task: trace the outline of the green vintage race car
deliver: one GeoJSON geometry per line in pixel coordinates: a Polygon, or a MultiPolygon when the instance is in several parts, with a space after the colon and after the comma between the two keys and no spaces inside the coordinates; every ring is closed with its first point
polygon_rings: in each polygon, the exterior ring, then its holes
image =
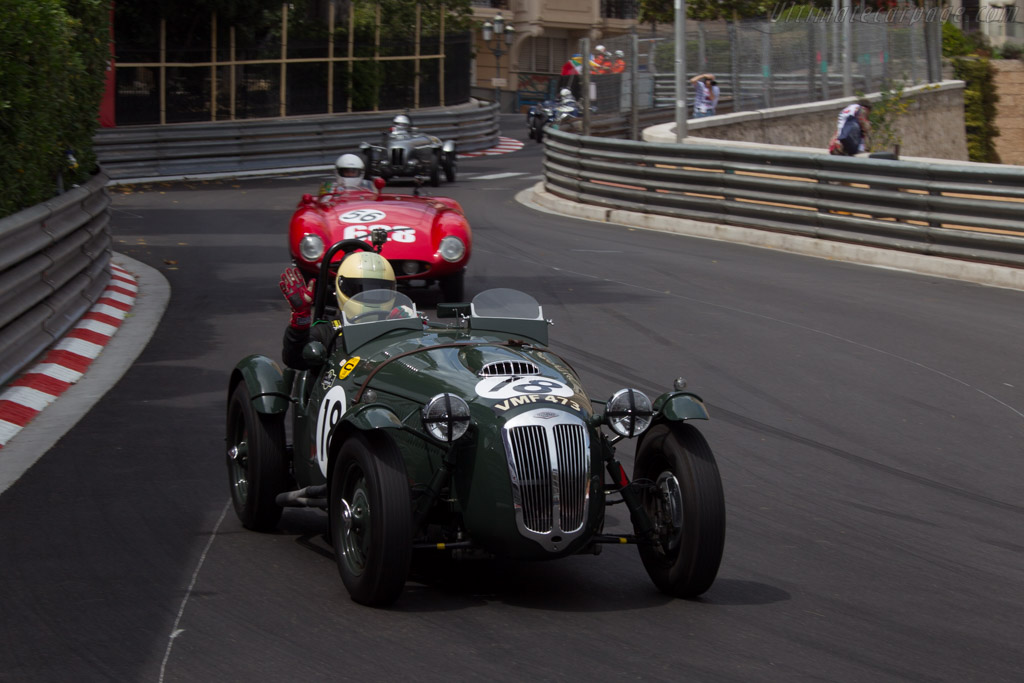
{"type": "MultiPolygon", "coordinates": [[[[228,391],[226,442],[230,491],[236,513],[245,527],[263,531],[275,528],[286,506],[320,507],[328,514],[331,540],[342,579],[352,598],[363,605],[387,605],[401,596],[415,553],[437,553],[456,557],[486,556],[527,560],[553,559],[580,553],[595,553],[601,544],[636,544],[653,583],[665,593],[684,598],[698,596],[712,586],[721,560],[725,531],[725,506],[718,469],[709,446],[691,421],[709,417],[701,399],[678,385],[653,401],[636,389],[623,388],[606,401],[589,399],[571,365],[547,348],[549,324],[535,299],[513,289],[491,289],[478,294],[471,303],[439,305],[437,323],[420,316],[408,296],[380,289],[355,296],[339,311],[341,333],[328,348],[313,340],[302,354],[315,370],[282,371],[274,360],[257,354],[244,358],[232,371],[228,391]],[[635,532],[624,536],[603,533],[606,506],[625,503],[635,532]],[[638,438],[632,482],[616,458],[614,445],[624,438],[638,438]],[[285,422],[290,411],[292,443],[286,443],[285,422]]],[[[330,279],[324,272],[317,281],[315,320],[326,314],[330,279]]],[[[374,248],[350,240],[331,249],[374,248]]]]}

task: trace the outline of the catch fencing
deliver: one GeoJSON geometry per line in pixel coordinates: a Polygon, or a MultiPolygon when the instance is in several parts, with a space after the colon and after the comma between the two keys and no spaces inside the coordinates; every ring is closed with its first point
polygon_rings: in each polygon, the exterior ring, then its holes
{"type": "Polygon", "coordinates": [[[661,144],[582,136],[552,130],[545,138],[545,188],[549,193],[568,200],[604,208],[743,226],[813,238],[1024,269],[1024,225],[1019,218],[1024,207],[1024,168],[1019,167],[846,157],[777,148],[698,144],[661,144]]]}
{"type": "Polygon", "coordinates": [[[100,173],[84,185],[72,189],[49,201],[0,219],[0,385],[5,384],[70,329],[99,298],[110,280],[111,238],[109,228],[109,198],[104,188],[108,179],[100,173]]]}
{"type": "MultiPolygon", "coordinates": [[[[942,79],[934,49],[935,24],[923,21],[917,14],[856,14],[848,24],[831,17],[772,21],[710,22],[686,22],[686,78],[705,73],[714,74],[721,95],[717,113],[750,111],[881,91],[899,83],[906,87],[942,79]],[[849,42],[844,40],[844,30],[849,28],[849,42]]],[[[638,120],[642,111],[667,108],[666,116],[671,118],[676,99],[674,35],[660,33],[648,36],[624,35],[601,41],[607,53],[621,52],[626,67],[621,74],[598,73],[592,66],[579,75],[558,77],[557,88],[568,87],[595,109],[589,117],[599,127],[606,118],[638,120]]],[[[592,56],[598,47],[588,38],[579,41],[579,54],[592,56]]],[[[694,86],[687,81],[684,86],[688,117],[692,112],[694,86]]],[[[639,139],[635,126],[629,137],[639,139]]]]}

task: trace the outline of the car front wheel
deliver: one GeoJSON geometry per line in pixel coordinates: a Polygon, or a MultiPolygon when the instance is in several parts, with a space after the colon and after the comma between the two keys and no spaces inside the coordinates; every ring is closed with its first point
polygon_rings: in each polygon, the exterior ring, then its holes
{"type": "Polygon", "coordinates": [[[331,535],[340,575],[353,600],[364,605],[381,606],[391,604],[400,596],[409,573],[412,551],[412,517],[409,491],[403,458],[390,436],[377,433],[357,433],[348,438],[342,446],[332,471],[329,504],[331,535]]]}
{"type": "Polygon", "coordinates": [[[663,592],[680,598],[694,598],[707,591],[715,580],[723,552],[725,532],[725,504],[719,472],[710,448],[698,430],[691,425],[680,423],[668,423],[655,426],[645,434],[637,448],[634,472],[634,483],[641,487],[643,507],[655,526],[656,534],[655,543],[638,546],[642,561],[652,581],[663,592]]]}
{"type": "Polygon", "coordinates": [[[277,494],[285,491],[289,480],[283,421],[280,416],[259,414],[253,406],[245,382],[239,382],[232,394],[228,405],[226,432],[227,454],[226,458],[231,498],[236,514],[244,527],[258,531],[268,531],[274,528],[281,517],[282,509],[275,501],[277,494]]]}

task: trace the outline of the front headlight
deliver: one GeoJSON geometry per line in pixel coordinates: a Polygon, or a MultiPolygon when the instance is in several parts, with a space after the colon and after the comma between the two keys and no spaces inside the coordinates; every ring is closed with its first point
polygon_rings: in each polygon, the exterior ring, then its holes
{"type": "Polygon", "coordinates": [[[633,437],[641,434],[651,426],[653,410],[651,400],[640,391],[628,388],[617,391],[606,404],[605,415],[608,425],[618,434],[625,437],[633,437]]]}
{"type": "Polygon", "coordinates": [[[441,441],[452,442],[462,437],[468,429],[470,422],[469,406],[462,398],[449,393],[442,393],[431,398],[421,411],[421,417],[426,428],[430,435],[441,441]]]}
{"type": "Polygon", "coordinates": [[[465,246],[461,239],[455,236],[446,236],[440,241],[439,251],[440,255],[448,262],[456,262],[464,257],[466,250],[465,246]]]}
{"type": "Polygon", "coordinates": [[[325,250],[322,238],[315,234],[307,234],[300,240],[299,247],[300,254],[307,262],[315,262],[322,256],[325,250]]]}

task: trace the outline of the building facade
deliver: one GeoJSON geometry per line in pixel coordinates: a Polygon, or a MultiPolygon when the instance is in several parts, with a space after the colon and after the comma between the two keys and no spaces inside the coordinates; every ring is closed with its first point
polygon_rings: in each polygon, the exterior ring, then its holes
{"type": "Polygon", "coordinates": [[[535,101],[556,82],[563,66],[578,49],[580,39],[589,38],[593,46],[603,40],[637,31],[638,0],[474,0],[474,17],[478,23],[474,30],[475,55],[471,77],[471,93],[480,99],[500,99],[502,112],[519,112],[531,101],[535,101]],[[504,26],[513,28],[511,37],[497,34],[493,29],[499,15],[504,26]],[[491,26],[490,39],[486,41],[484,27],[488,22],[491,26]]]}

